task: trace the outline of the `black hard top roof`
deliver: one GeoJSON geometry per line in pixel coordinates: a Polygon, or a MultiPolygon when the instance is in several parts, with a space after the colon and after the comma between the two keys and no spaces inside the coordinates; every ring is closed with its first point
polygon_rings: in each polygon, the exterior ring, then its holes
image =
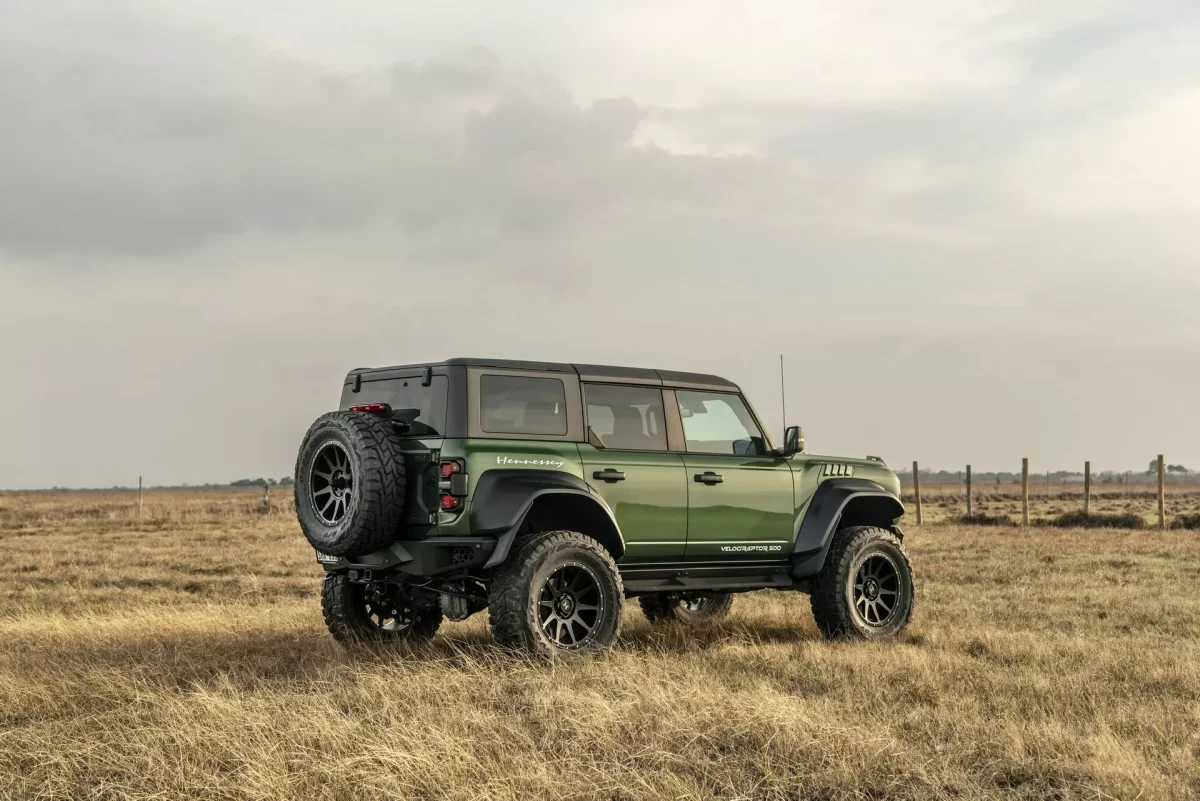
{"type": "Polygon", "coordinates": [[[726,379],[712,375],[641,368],[482,358],[466,358],[458,357],[439,362],[376,368],[360,368],[353,370],[350,374],[432,367],[468,367],[528,371],[577,373],[582,381],[594,382],[647,385],[699,389],[738,391],[737,385],[726,379]]]}

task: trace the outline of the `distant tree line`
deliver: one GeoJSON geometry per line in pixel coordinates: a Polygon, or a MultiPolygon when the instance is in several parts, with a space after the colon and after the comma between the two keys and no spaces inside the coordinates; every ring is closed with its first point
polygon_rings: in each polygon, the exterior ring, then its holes
{"type": "MultiPolygon", "coordinates": [[[[290,475],[279,479],[269,478],[241,479],[228,483],[209,483],[194,485],[185,483],[178,485],[146,485],[145,490],[203,489],[201,490],[216,490],[232,488],[263,487],[264,485],[274,487],[291,487],[294,482],[290,475]]],[[[49,488],[16,490],[8,489],[0,489],[0,494],[33,493],[102,492],[137,492],[137,486],[114,485],[109,487],[74,488],[54,486],[49,488]]]]}
{"type": "MultiPolygon", "coordinates": [[[[1093,472],[1092,481],[1098,484],[1121,484],[1130,479],[1145,481],[1157,477],[1158,463],[1156,458],[1145,472],[1135,471],[1107,471],[1093,472]]],[[[974,470],[973,479],[976,486],[1008,484],[1021,484],[1021,472],[989,472],[974,470]]],[[[1084,473],[1080,471],[1060,471],[1031,472],[1031,482],[1044,484],[1048,481],[1058,484],[1084,482],[1084,473]]],[[[932,470],[920,469],[921,482],[931,485],[960,483],[965,476],[965,471],[932,470]]],[[[1200,481],[1200,474],[1182,465],[1167,465],[1168,478],[1178,481],[1200,481]]],[[[897,471],[907,481],[911,481],[911,466],[897,471]]]]}
{"type": "Polygon", "coordinates": [[[291,486],[293,483],[293,479],[290,475],[277,480],[273,478],[240,479],[230,482],[228,486],[240,488],[246,487],[279,486],[291,486]]]}

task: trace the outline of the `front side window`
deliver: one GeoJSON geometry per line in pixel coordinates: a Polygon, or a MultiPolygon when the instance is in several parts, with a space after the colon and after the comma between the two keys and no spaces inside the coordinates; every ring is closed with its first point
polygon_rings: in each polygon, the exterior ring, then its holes
{"type": "Polygon", "coordinates": [[[667,447],[661,390],[656,388],[595,384],[584,385],[584,400],[587,411],[587,424],[606,449],[666,451],[667,447]]]}
{"type": "Polygon", "coordinates": [[[746,456],[761,455],[766,452],[765,439],[741,397],[734,394],[678,390],[677,395],[688,452],[746,456]]]}
{"type": "Polygon", "coordinates": [[[484,432],[541,435],[565,435],[567,431],[566,400],[564,383],[561,379],[498,375],[481,375],[480,380],[480,427],[484,432]]]}

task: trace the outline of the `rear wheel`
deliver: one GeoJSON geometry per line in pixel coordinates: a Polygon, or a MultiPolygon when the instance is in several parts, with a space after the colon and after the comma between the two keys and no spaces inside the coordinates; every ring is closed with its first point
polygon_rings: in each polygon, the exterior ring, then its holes
{"type": "Polygon", "coordinates": [[[822,633],[831,638],[883,639],[895,635],[906,627],[911,617],[914,597],[911,565],[899,539],[893,532],[879,527],[861,526],[841,529],[836,534],[822,571],[817,577],[811,596],[811,605],[815,620],[822,633]]]}
{"type": "Polygon", "coordinates": [[[491,583],[489,597],[489,619],[494,638],[503,646],[545,656],[574,657],[597,653],[616,641],[622,620],[624,596],[620,575],[610,555],[598,542],[580,533],[568,531],[551,531],[535,534],[526,539],[499,570],[491,583]]]}
{"type": "Polygon", "coordinates": [[[693,625],[716,621],[725,617],[730,611],[733,601],[732,595],[727,593],[697,594],[656,593],[639,597],[639,604],[647,620],[653,624],[677,621],[693,625]]]}
{"type": "Polygon", "coordinates": [[[440,626],[443,617],[441,609],[433,602],[413,598],[397,585],[378,582],[364,583],[351,582],[347,576],[340,574],[326,574],[322,588],[322,611],[328,629],[335,640],[344,643],[418,641],[426,641],[433,637],[440,626]]]}

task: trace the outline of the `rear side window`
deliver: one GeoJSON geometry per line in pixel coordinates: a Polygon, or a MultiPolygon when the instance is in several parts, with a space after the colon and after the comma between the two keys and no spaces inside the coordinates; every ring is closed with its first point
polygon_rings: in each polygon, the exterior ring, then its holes
{"type": "Polygon", "coordinates": [[[584,400],[587,412],[587,424],[606,449],[666,451],[667,447],[661,389],[654,388],[596,384],[584,386],[584,400]]]}
{"type": "Polygon", "coordinates": [[[434,375],[428,387],[423,386],[421,376],[373,381],[365,377],[360,390],[355,394],[350,387],[344,387],[341,408],[346,409],[353,405],[376,403],[388,403],[393,411],[393,421],[408,426],[402,429],[402,436],[444,436],[446,428],[448,382],[446,377],[434,375]]]}
{"type": "Polygon", "coordinates": [[[481,375],[480,380],[480,427],[485,432],[492,433],[546,435],[565,435],[567,431],[565,384],[559,379],[496,375],[481,375]]]}

